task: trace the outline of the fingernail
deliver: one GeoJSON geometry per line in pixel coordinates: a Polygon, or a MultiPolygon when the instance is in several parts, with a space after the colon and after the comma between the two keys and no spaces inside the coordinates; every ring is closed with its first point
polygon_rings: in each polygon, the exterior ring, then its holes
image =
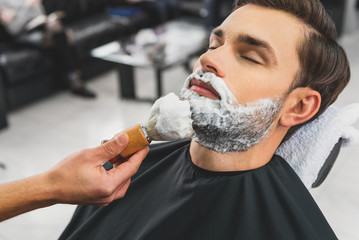
{"type": "Polygon", "coordinates": [[[127,137],[125,133],[121,133],[118,137],[117,139],[120,144],[125,144],[127,140],[127,137]]]}

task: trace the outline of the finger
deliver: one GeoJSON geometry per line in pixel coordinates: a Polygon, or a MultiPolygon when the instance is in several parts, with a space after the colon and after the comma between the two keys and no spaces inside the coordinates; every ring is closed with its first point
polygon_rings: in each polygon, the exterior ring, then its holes
{"type": "Polygon", "coordinates": [[[107,161],[115,157],[121,153],[124,150],[128,143],[128,135],[125,133],[121,133],[118,137],[108,141],[101,145],[95,148],[94,149],[96,153],[96,156],[102,159],[103,160],[107,161]]]}
{"type": "Polygon", "coordinates": [[[119,166],[123,168],[127,167],[130,168],[134,168],[132,174],[133,176],[137,171],[142,162],[147,155],[149,151],[149,149],[150,148],[146,147],[145,148],[137,152],[127,159],[127,161],[126,161],[119,165],[119,166]]]}
{"type": "Polygon", "coordinates": [[[126,161],[127,161],[128,158],[124,158],[121,154],[119,155],[118,155],[110,160],[111,163],[116,167],[120,164],[126,161]]]}
{"type": "Polygon", "coordinates": [[[120,183],[131,177],[137,172],[140,165],[146,156],[149,150],[148,146],[136,153],[125,162],[121,164],[115,168],[113,168],[111,174],[114,174],[115,179],[120,183]]]}
{"type": "Polygon", "coordinates": [[[118,132],[120,133],[115,134],[113,138],[115,138],[119,136],[122,132],[118,132]]]}
{"type": "Polygon", "coordinates": [[[112,164],[112,168],[110,169],[115,168],[119,165],[128,160],[128,158],[124,158],[120,155],[117,156],[109,160],[108,162],[112,164]]]}
{"type": "Polygon", "coordinates": [[[131,179],[128,179],[125,183],[125,184],[118,188],[118,189],[115,195],[114,196],[114,200],[119,199],[124,197],[130,185],[131,181],[131,179]]]}
{"type": "Polygon", "coordinates": [[[116,190],[115,189],[112,195],[108,197],[100,200],[97,199],[88,203],[88,204],[96,206],[100,206],[103,207],[108,205],[113,201],[124,197],[130,185],[131,181],[131,179],[126,179],[123,183],[118,186],[116,190]]]}
{"type": "Polygon", "coordinates": [[[101,145],[104,144],[109,141],[113,139],[118,138],[121,134],[123,132],[120,132],[116,134],[109,140],[107,139],[101,141],[101,145]]]}

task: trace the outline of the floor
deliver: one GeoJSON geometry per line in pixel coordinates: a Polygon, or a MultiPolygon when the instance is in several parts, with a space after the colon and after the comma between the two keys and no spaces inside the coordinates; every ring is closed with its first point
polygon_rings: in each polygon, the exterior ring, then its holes
{"type": "MultiPolygon", "coordinates": [[[[86,100],[73,96],[69,92],[64,92],[15,112],[10,113],[9,118],[10,127],[0,131],[0,163],[6,164],[6,170],[0,168],[0,183],[26,177],[46,170],[68,155],[83,148],[95,146],[99,144],[101,140],[111,138],[113,134],[133,125],[145,121],[151,107],[151,103],[145,102],[125,101],[118,98],[117,74],[114,70],[90,81],[88,85],[97,92],[98,96],[97,100],[86,100]]],[[[359,239],[359,190],[357,186],[359,179],[359,146],[342,150],[332,171],[324,183],[317,189],[310,191],[339,238],[347,240],[359,239]]],[[[44,240],[57,239],[69,221],[76,206],[66,205],[57,205],[51,207],[34,211],[14,218],[0,224],[0,240],[16,240],[20,239],[37,240],[44,240]]],[[[352,79],[350,84],[339,98],[335,105],[341,107],[354,102],[359,102],[359,30],[343,37],[341,41],[347,52],[352,66],[352,79]]],[[[139,97],[154,97],[155,87],[153,77],[154,73],[150,70],[136,70],[137,92],[139,97]]],[[[164,85],[165,93],[172,92],[178,93],[188,73],[183,68],[175,68],[165,72],[164,79],[164,85]]],[[[359,121],[354,125],[359,130],[359,121]]]]}

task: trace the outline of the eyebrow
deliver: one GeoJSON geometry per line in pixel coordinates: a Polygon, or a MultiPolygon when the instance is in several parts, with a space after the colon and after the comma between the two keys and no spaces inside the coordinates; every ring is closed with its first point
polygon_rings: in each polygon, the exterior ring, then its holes
{"type": "MultiPolygon", "coordinates": [[[[270,44],[265,41],[258,38],[252,36],[248,34],[240,34],[237,36],[237,40],[240,44],[241,43],[257,47],[264,49],[270,56],[271,59],[274,65],[276,65],[278,64],[276,56],[274,50],[270,45],[270,44]]],[[[214,30],[213,28],[212,34],[213,34],[220,38],[223,38],[224,32],[223,34],[223,30],[219,28],[215,28],[214,30]]]]}

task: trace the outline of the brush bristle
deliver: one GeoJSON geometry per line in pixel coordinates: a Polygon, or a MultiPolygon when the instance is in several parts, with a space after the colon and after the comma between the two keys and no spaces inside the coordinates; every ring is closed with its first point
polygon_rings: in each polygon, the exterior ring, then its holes
{"type": "Polygon", "coordinates": [[[151,139],[152,140],[162,141],[164,140],[160,135],[157,130],[156,126],[157,122],[157,118],[151,118],[144,126],[144,127],[146,130],[148,135],[151,139]]]}
{"type": "Polygon", "coordinates": [[[190,105],[188,101],[181,101],[175,94],[171,93],[157,100],[151,109],[150,116],[148,120],[144,125],[148,135],[152,140],[163,141],[171,141],[183,139],[193,136],[192,121],[191,116],[190,105]]]}

